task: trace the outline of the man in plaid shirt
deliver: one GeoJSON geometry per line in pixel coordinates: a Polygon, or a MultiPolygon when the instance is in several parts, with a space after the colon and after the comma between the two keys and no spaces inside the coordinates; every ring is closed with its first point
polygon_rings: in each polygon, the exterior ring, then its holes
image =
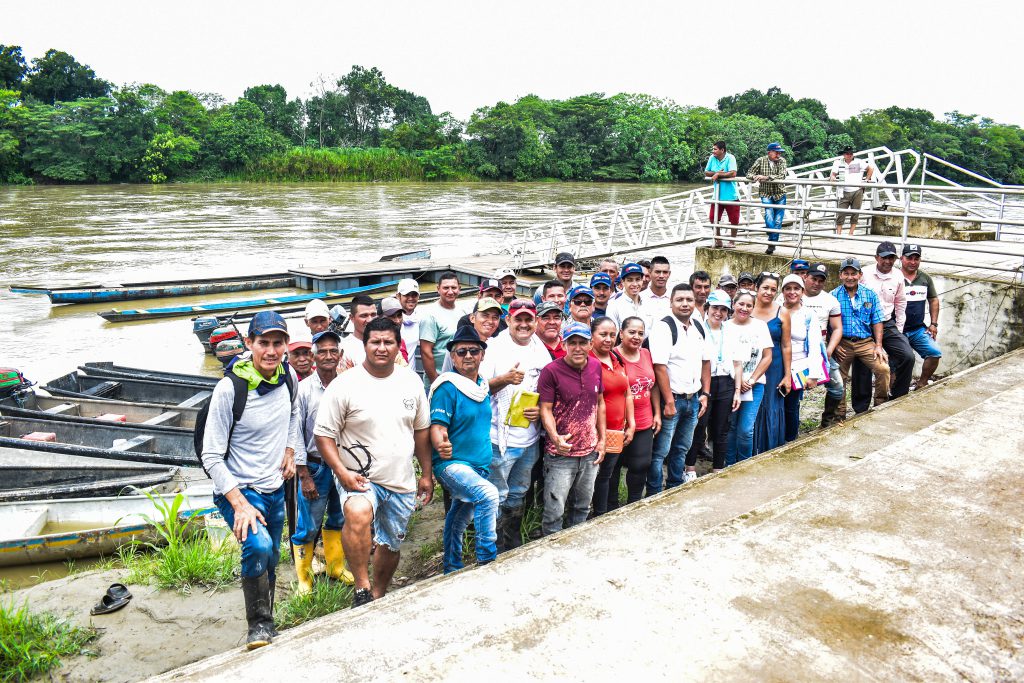
{"type": "MultiPolygon", "coordinates": [[[[786,177],[787,165],[782,155],[783,149],[780,143],[774,142],[767,145],[767,154],[757,159],[747,171],[746,177],[759,183],[758,194],[763,205],[765,205],[764,214],[765,225],[768,231],[768,240],[773,243],[778,241],[785,211],[782,207],[786,206],[786,195],[782,184],[777,181],[786,177]]],[[[766,254],[774,254],[775,244],[770,244],[766,250],[766,254]]]]}

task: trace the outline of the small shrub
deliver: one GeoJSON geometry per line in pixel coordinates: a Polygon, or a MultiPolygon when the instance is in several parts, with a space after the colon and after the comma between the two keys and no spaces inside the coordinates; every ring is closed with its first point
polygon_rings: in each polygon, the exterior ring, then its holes
{"type": "Polygon", "coordinates": [[[317,578],[314,582],[312,591],[306,595],[293,594],[286,599],[277,603],[275,611],[275,623],[281,630],[293,627],[305,622],[346,608],[351,606],[353,591],[352,587],[334,580],[317,578]]]}
{"type": "Polygon", "coordinates": [[[58,665],[61,657],[79,654],[86,644],[98,636],[95,630],[75,627],[48,613],[32,614],[25,603],[19,607],[9,601],[0,603],[0,683],[27,681],[42,675],[58,665]]]}

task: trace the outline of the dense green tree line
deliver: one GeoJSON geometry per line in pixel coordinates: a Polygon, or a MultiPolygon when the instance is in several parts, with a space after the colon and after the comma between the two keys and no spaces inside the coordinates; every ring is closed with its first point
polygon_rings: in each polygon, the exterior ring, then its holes
{"type": "Polygon", "coordinates": [[[791,165],[835,155],[843,146],[909,148],[930,152],[1002,182],[1024,184],[1024,132],[1020,127],[954,111],[939,119],[927,110],[896,107],[864,111],[843,121],[830,117],[825,104],[813,98],[796,99],[774,87],[765,92],[753,89],[718,99],[717,108],[688,107],[644,94],[587,94],[564,100],[545,100],[533,95],[477,109],[465,123],[447,112],[435,114],[426,98],[388,83],[379,69],[356,66],[337,80],[317,79],[309,99],[289,98],[283,86],[266,84],[251,87],[233,104],[214,94],[164,90],[153,84],[114,86],[69,54],[53,49],[27,63],[20,47],[0,45],[0,182],[159,182],[231,178],[261,180],[542,179],[665,182],[699,180],[713,140],[726,139],[742,170],[773,140],[782,141],[791,165]]]}

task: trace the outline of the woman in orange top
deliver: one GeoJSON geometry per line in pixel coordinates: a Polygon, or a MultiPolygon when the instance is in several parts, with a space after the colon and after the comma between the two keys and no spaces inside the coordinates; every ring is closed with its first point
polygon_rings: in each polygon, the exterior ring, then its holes
{"type": "Polygon", "coordinates": [[[600,515],[610,509],[609,501],[614,498],[617,506],[618,490],[609,486],[622,451],[633,439],[635,428],[633,397],[624,363],[614,348],[619,329],[613,319],[605,317],[593,321],[591,326],[593,345],[591,355],[601,363],[603,391],[606,409],[607,450],[596,480],[592,501],[594,517],[600,515]],[[621,441],[616,440],[621,434],[621,441]]]}

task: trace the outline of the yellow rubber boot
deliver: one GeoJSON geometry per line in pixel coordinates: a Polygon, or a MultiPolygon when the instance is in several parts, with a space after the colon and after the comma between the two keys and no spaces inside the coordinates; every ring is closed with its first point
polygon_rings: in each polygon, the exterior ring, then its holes
{"type": "Polygon", "coordinates": [[[301,595],[311,593],[313,588],[312,571],[312,563],[314,552],[314,544],[311,542],[301,545],[297,544],[293,544],[296,571],[298,582],[297,594],[301,595]]]}
{"type": "Polygon", "coordinates": [[[322,537],[325,557],[327,565],[327,575],[349,585],[354,585],[354,577],[345,564],[345,556],[341,539],[342,530],[334,530],[322,529],[322,537]]]}

